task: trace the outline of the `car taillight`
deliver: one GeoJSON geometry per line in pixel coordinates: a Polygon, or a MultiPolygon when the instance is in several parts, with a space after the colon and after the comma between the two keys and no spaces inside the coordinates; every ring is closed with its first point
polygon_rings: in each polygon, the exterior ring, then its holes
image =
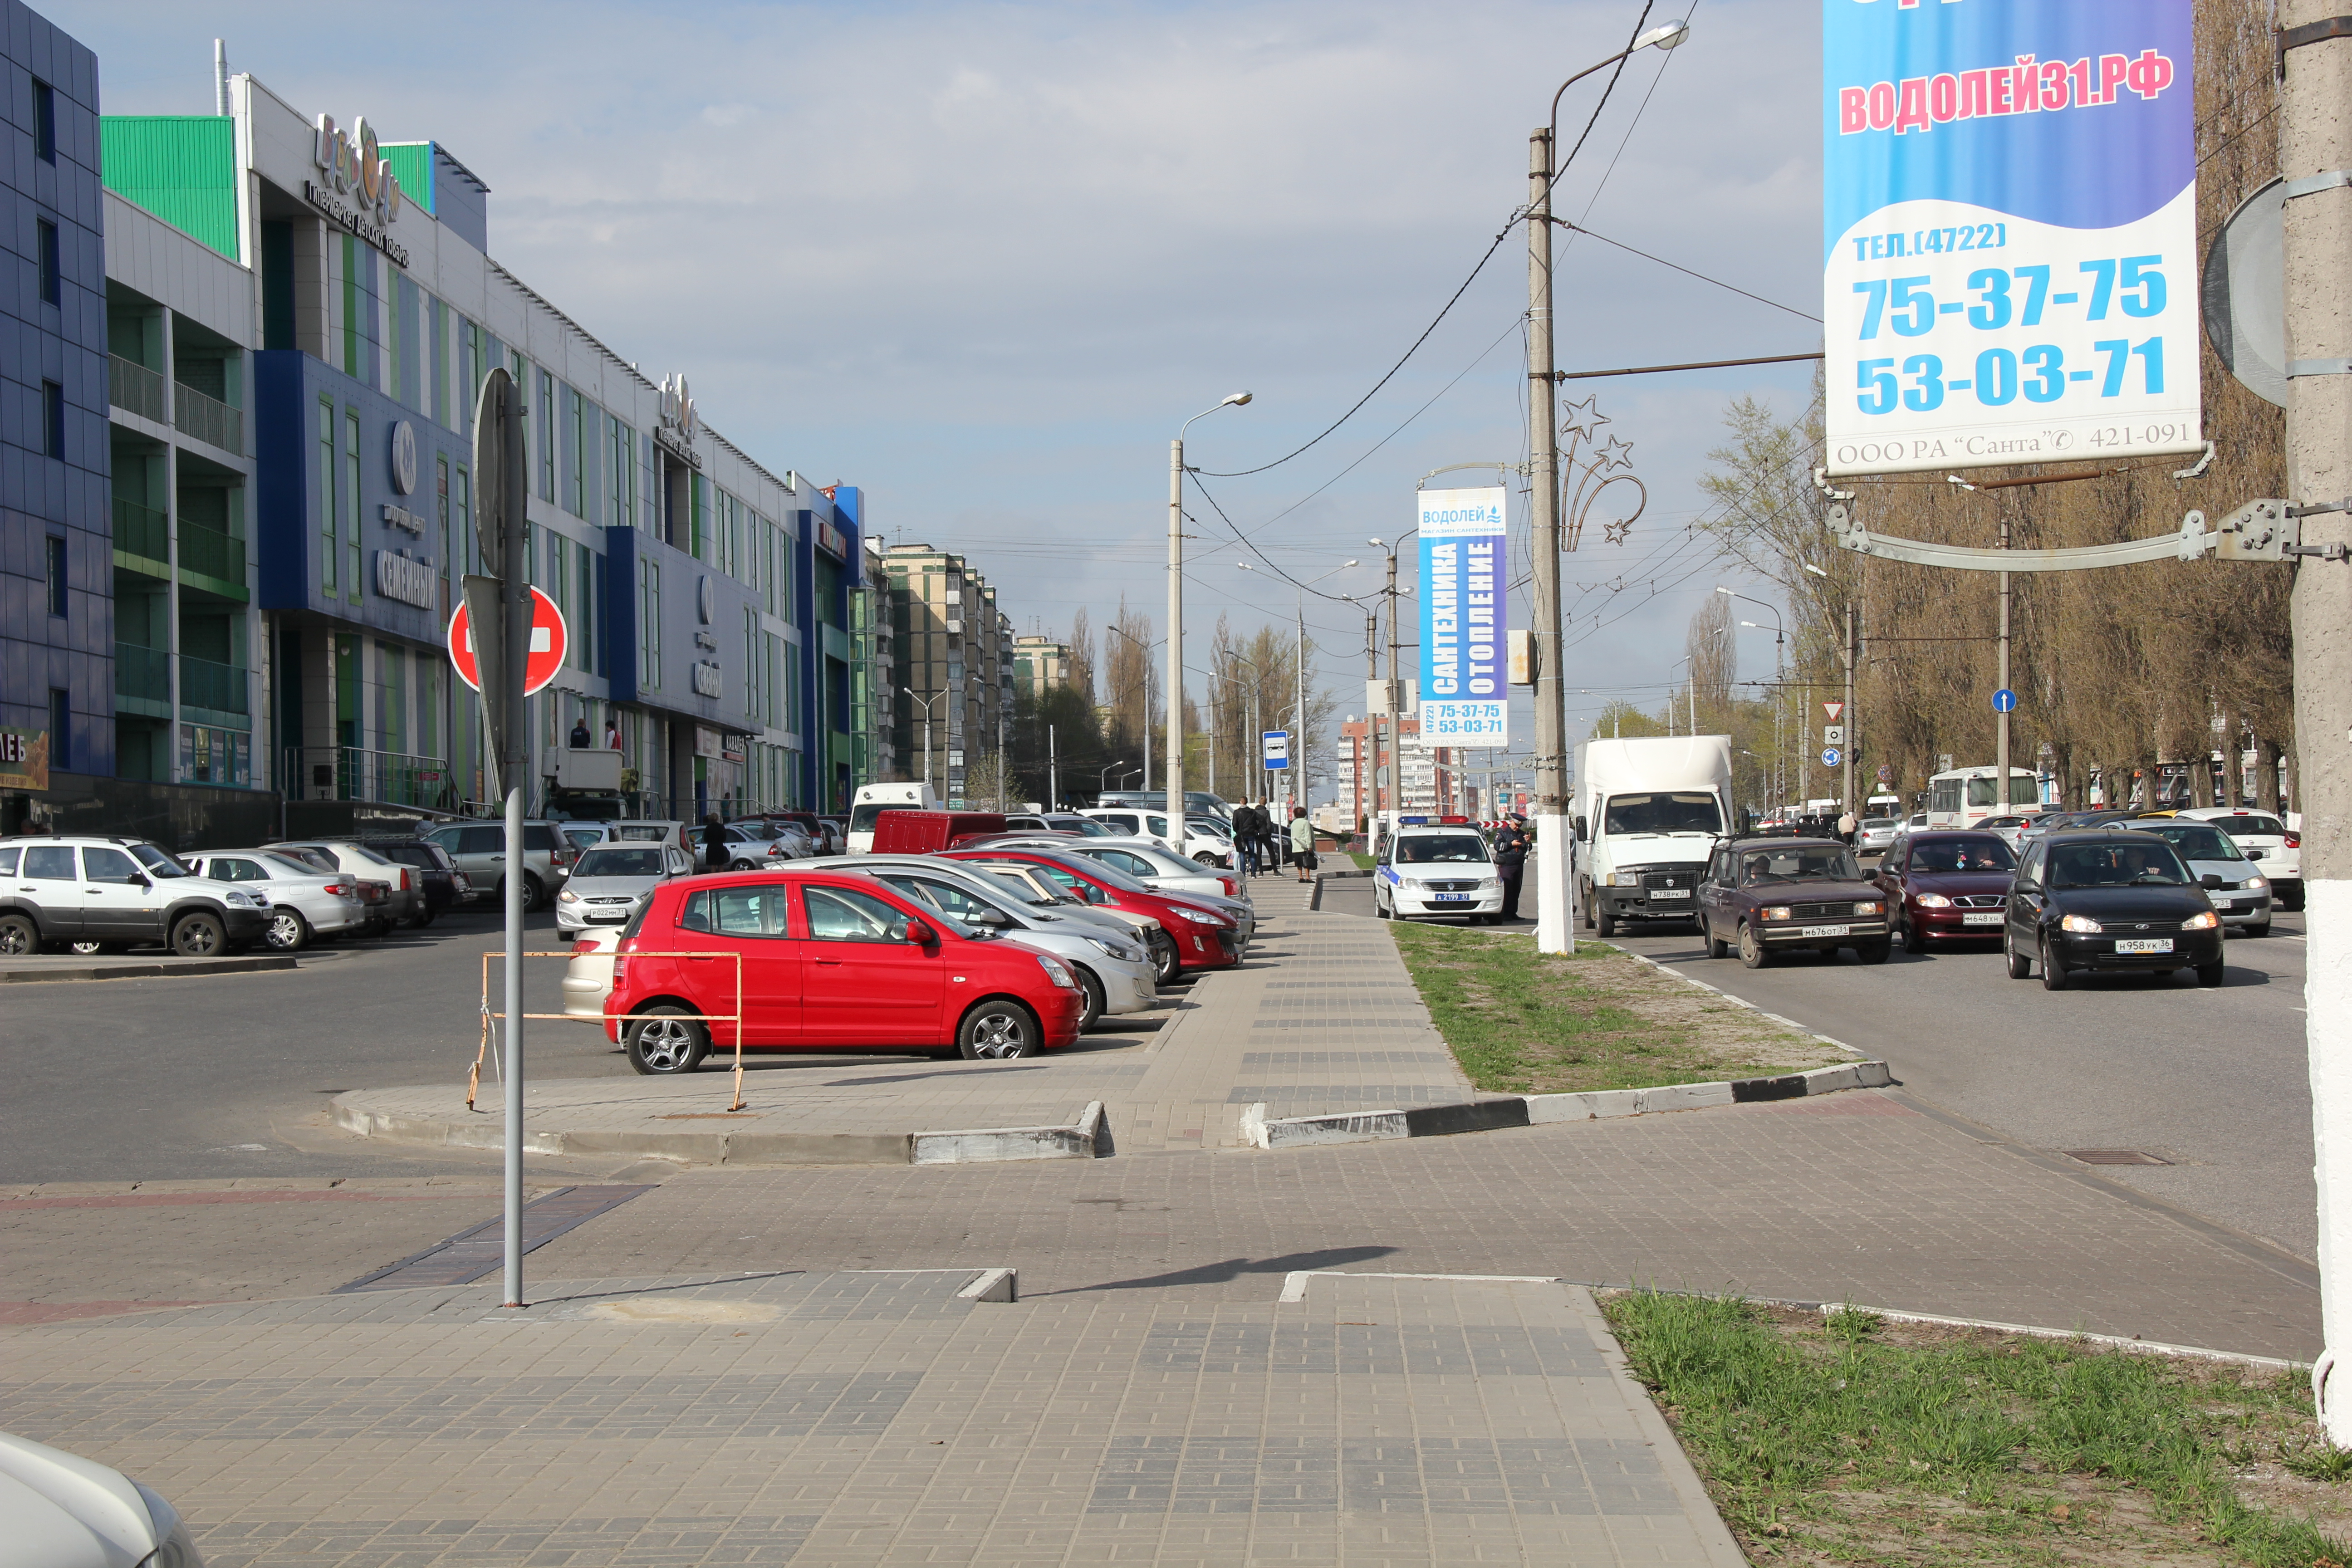
{"type": "Polygon", "coordinates": [[[1226,896],[1231,897],[1238,897],[1238,886],[1235,879],[1229,877],[1220,877],[1219,881],[1226,896]]]}
{"type": "Polygon", "coordinates": [[[410,873],[408,869],[403,868],[400,873],[400,888],[404,892],[411,889],[410,873]]]}
{"type": "Polygon", "coordinates": [[[346,897],[352,895],[355,889],[352,883],[346,881],[336,881],[327,884],[325,890],[330,894],[346,897]]]}
{"type": "Polygon", "coordinates": [[[2289,831],[2284,834],[2284,847],[2288,848],[2300,849],[2300,833],[2294,831],[2289,831]]]}

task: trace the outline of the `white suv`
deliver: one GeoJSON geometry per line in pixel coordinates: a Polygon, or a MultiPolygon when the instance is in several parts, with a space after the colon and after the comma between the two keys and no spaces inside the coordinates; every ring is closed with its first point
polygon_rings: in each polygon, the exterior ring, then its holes
{"type": "Polygon", "coordinates": [[[1436,916],[1465,916],[1473,923],[1490,923],[1500,918],[1503,888],[1487,838],[1473,826],[1400,826],[1381,843],[1373,876],[1376,915],[1384,919],[1436,916]]]}
{"type": "Polygon", "coordinates": [[[257,891],[195,875],[160,848],[141,839],[91,836],[0,838],[0,956],[20,956],[57,946],[89,944],[101,952],[157,942],[185,957],[218,956],[264,939],[269,917],[268,899],[257,891]]]}
{"type": "Polygon", "coordinates": [[[2252,806],[2180,809],[2175,817],[2206,821],[2229,836],[2249,859],[2258,862],[2260,872],[2270,883],[2277,904],[2285,910],[2299,911],[2304,908],[2304,889],[2300,870],[2301,833],[2274,814],[2252,806]]]}

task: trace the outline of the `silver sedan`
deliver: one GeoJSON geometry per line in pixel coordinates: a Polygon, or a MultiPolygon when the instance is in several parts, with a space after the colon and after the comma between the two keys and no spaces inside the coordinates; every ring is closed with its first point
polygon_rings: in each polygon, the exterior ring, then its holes
{"type": "Polygon", "coordinates": [[[355,876],[348,871],[324,872],[305,860],[263,849],[202,850],[178,857],[200,876],[243,886],[265,895],[272,910],[264,939],[272,951],[298,952],[315,936],[332,936],[364,928],[369,919],[355,876]]]}

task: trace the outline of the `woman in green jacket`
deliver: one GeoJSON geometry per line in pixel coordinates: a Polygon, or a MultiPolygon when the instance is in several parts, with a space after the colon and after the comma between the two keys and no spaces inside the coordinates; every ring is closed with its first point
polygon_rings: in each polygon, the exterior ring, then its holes
{"type": "Polygon", "coordinates": [[[1311,881],[1310,872],[1315,868],[1314,827],[1304,808],[1295,806],[1288,830],[1293,862],[1298,870],[1297,880],[1302,884],[1311,881]]]}

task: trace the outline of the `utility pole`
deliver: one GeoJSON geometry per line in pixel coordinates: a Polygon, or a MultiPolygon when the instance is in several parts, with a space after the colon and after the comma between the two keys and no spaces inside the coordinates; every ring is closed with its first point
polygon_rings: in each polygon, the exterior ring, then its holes
{"type": "MultiPolygon", "coordinates": [[[[1842,717],[1847,727],[1847,745],[1842,750],[1843,805],[1845,813],[1853,814],[1855,806],[1855,763],[1858,725],[1853,702],[1855,650],[1853,605],[1850,600],[1845,606],[1843,658],[1844,699],[1842,717]]],[[[2006,721],[2004,716],[2002,729],[2002,759],[2006,777],[2006,721]]],[[[2006,599],[2004,586],[2003,622],[2006,626],[2006,599]]],[[[2004,641],[2004,680],[2005,677],[2005,647],[2004,641]]]]}
{"type": "Polygon", "coordinates": [[[1391,721],[1393,775],[1391,794],[1393,806],[1402,813],[1404,805],[1403,778],[1403,718],[1399,668],[1401,607],[1397,596],[1397,550],[1391,547],[1388,557],[1386,595],[1389,617],[1387,700],[1391,721]]]}
{"type": "MultiPolygon", "coordinates": [[[[1165,779],[1167,793],[1166,813],[1177,850],[1182,851],[1184,817],[1181,720],[1183,680],[1181,666],[1182,624],[1182,529],[1183,439],[1181,431],[1171,442],[1168,531],[1167,641],[1165,779]]],[[[1146,752],[1144,788],[1150,790],[1150,731],[1148,658],[1144,721],[1146,752]]]]}
{"type": "Polygon", "coordinates": [[[1572,954],[1572,815],[1569,809],[1560,610],[1560,552],[1552,289],[1550,190],[1553,177],[1553,132],[1548,124],[1530,136],[1528,168],[1530,189],[1528,217],[1529,310],[1528,356],[1533,644],[1536,662],[1534,700],[1536,944],[1538,953],[1572,954]]]}
{"type": "Polygon", "coordinates": [[[1046,805],[1049,810],[1058,809],[1061,799],[1058,787],[1058,762],[1055,726],[1048,724],[1048,770],[1046,797],[1046,805]]]}
{"type": "Polygon", "coordinates": [[[1306,744],[1307,715],[1305,701],[1304,665],[1306,651],[1302,586],[1298,595],[1296,663],[1297,700],[1295,728],[1297,732],[1294,740],[1289,777],[1292,803],[1297,805],[1307,805],[1310,782],[1307,770],[1307,748],[1306,744]]]}
{"type": "MultiPolygon", "coordinates": [[[[2291,604],[2295,654],[2296,798],[2303,817],[2307,931],[2306,1033],[2313,1105],[2324,1352],[2314,1365],[2313,1384],[2318,1417],[2331,1444],[2352,1447],[2352,1385],[2333,1385],[2339,1357],[2352,1353],[2352,616],[2346,612],[2346,563],[2319,558],[2297,559],[2291,604]],[[2347,1159],[2333,1158],[2338,1140],[2347,1143],[2347,1159]]],[[[2352,35],[2341,32],[2330,0],[2280,0],[2279,174],[2289,183],[2284,219],[2285,343],[2293,385],[2284,424],[2288,494],[2310,503],[2352,491],[2352,327],[2344,311],[2346,279],[2352,270],[2352,191],[2329,174],[2352,166],[2352,35]]],[[[2305,552],[2352,540],[2352,514],[2316,510],[2302,520],[2305,552]]]]}
{"type": "MultiPolygon", "coordinates": [[[[2005,708],[1996,708],[1996,758],[1999,780],[1995,814],[2007,816],[2011,810],[2011,728],[2010,711],[2005,708]]],[[[2009,690],[2011,676],[2011,574],[2005,571],[1999,574],[1998,677],[1997,690],[2009,690]]],[[[2011,526],[2006,506],[1996,500],[2000,511],[1999,525],[1999,547],[2005,551],[2011,544],[2011,526]]]]}
{"type": "MultiPolygon", "coordinates": [[[[1377,822],[1381,807],[1379,780],[1380,760],[1380,738],[1379,715],[1368,702],[1367,736],[1370,747],[1370,764],[1366,773],[1364,794],[1370,806],[1364,816],[1368,848],[1371,824],[1377,822]]],[[[1378,602],[1367,613],[1367,693],[1378,675],[1378,602]]]]}

